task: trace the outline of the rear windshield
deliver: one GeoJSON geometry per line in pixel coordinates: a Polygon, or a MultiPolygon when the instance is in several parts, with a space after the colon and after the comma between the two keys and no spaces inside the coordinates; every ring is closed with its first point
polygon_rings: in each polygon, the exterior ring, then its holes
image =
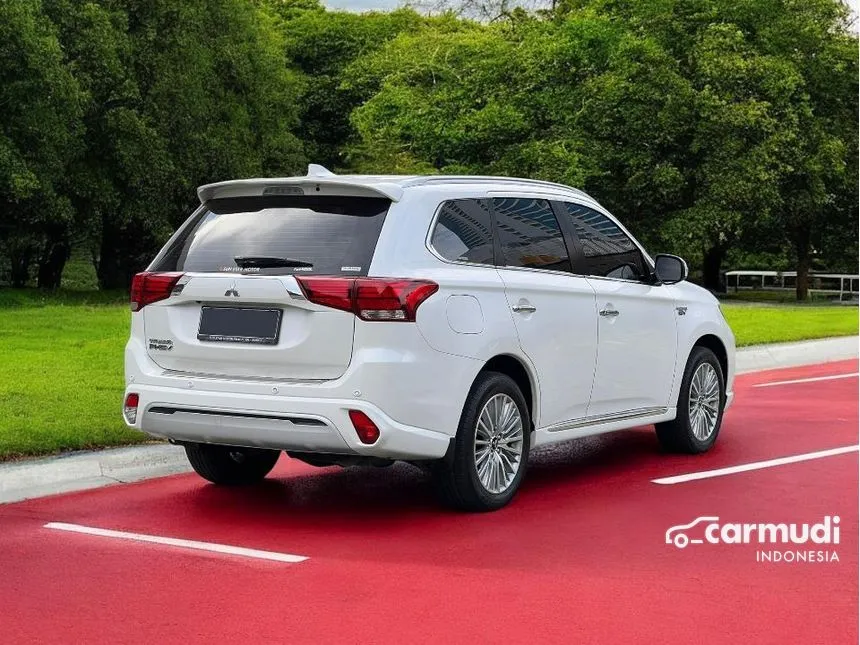
{"type": "Polygon", "coordinates": [[[383,198],[336,196],[265,196],[216,199],[208,201],[183,226],[176,238],[155,260],[153,271],[232,272],[246,274],[274,275],[293,274],[366,275],[391,201],[383,198]],[[294,263],[300,266],[265,266],[294,263]]]}

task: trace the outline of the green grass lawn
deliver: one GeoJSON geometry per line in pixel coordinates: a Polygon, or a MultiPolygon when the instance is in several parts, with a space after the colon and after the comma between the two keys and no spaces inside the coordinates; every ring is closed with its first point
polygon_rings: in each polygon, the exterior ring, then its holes
{"type": "MultiPolygon", "coordinates": [[[[120,417],[123,382],[123,349],[128,335],[129,313],[126,294],[117,292],[86,292],[64,291],[54,294],[45,294],[32,290],[8,290],[0,290],[0,459],[144,441],[144,435],[126,429],[120,417]]],[[[760,306],[723,304],[723,312],[736,333],[738,345],[855,334],[859,331],[857,307],[816,307],[760,306]]]]}
{"type": "Polygon", "coordinates": [[[120,415],[123,386],[123,349],[128,333],[130,315],[125,294],[107,293],[63,293],[45,296],[34,291],[0,290],[0,459],[20,456],[135,442],[145,440],[144,435],[126,429],[120,415]]]}
{"type": "Polygon", "coordinates": [[[737,346],[793,341],[838,336],[858,335],[858,308],[854,306],[778,306],[732,305],[723,303],[722,308],[725,317],[735,333],[737,346]]]}

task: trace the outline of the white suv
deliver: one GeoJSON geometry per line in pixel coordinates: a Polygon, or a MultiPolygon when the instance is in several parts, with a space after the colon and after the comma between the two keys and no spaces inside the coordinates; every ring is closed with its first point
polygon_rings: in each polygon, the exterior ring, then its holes
{"type": "Polygon", "coordinates": [[[219,484],[242,484],[265,478],[282,452],[314,465],[388,464],[400,459],[428,466],[445,500],[461,508],[486,511],[506,505],[521,484],[531,447],[653,423],[664,448],[690,453],[706,451],[716,441],[723,413],[733,399],[734,339],[712,294],[685,281],[687,266],[676,256],[657,255],[653,260],[624,228],[588,194],[566,186],[524,179],[464,176],[339,176],[312,164],[306,177],[228,181],[199,188],[200,206],[166,244],[146,272],[136,275],[131,290],[131,336],[126,348],[124,420],[132,427],[184,446],[192,466],[202,477],[219,484]]]}

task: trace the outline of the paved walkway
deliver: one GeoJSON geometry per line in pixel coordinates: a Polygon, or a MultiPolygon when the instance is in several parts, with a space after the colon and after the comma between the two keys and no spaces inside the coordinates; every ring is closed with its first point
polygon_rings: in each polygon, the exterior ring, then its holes
{"type": "Polygon", "coordinates": [[[736,355],[736,366],[738,374],[749,372],[830,362],[858,357],[858,336],[849,336],[826,339],[753,346],[738,349],[736,355]]]}
{"type": "MultiPolygon", "coordinates": [[[[188,472],[190,468],[182,448],[166,444],[145,445],[76,453],[4,464],[0,464],[0,504],[49,495],[188,472]]],[[[738,349],[736,356],[738,373],[822,363],[858,357],[858,337],[841,337],[829,339],[780,344],[754,346],[738,349]]]]}
{"type": "Polygon", "coordinates": [[[93,451],[68,453],[57,456],[0,464],[0,504],[38,497],[175,474],[190,471],[183,448],[164,443],[159,443],[93,451]]]}

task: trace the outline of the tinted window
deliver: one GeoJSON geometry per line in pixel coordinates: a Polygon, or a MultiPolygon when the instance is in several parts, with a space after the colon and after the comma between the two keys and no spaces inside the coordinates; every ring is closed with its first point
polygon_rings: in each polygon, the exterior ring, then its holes
{"type": "Polygon", "coordinates": [[[582,258],[576,272],[591,275],[636,280],[640,279],[644,275],[645,267],[641,253],[630,238],[611,220],[602,214],[587,207],[571,203],[563,203],[560,210],[567,215],[582,248],[582,258]]]}
{"type": "Polygon", "coordinates": [[[544,200],[521,198],[493,198],[493,205],[496,221],[496,228],[503,254],[504,264],[508,266],[537,268],[564,271],[570,271],[571,267],[565,242],[557,220],[548,202],[544,200]]]}
{"type": "Polygon", "coordinates": [[[443,258],[453,261],[462,261],[493,265],[493,247],[490,214],[485,200],[464,199],[445,202],[442,206],[431,239],[431,245],[443,258]]]}
{"type": "Polygon", "coordinates": [[[230,198],[210,200],[184,226],[174,242],[156,261],[156,270],[164,271],[252,273],[266,275],[291,274],[366,275],[390,201],[379,198],[330,196],[275,196],[230,198]],[[235,261],[236,257],[284,258],[313,265],[296,267],[240,268],[235,261]]]}

